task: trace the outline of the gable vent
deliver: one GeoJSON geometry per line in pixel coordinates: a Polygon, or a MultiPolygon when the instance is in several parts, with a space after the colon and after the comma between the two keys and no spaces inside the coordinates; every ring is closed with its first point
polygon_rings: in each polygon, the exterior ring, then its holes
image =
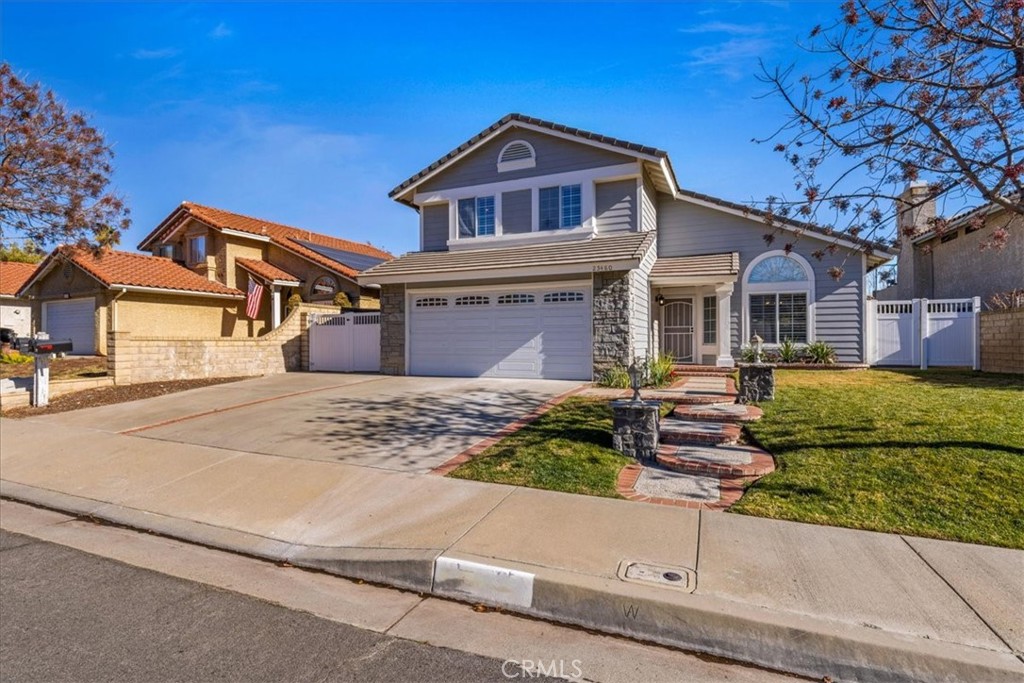
{"type": "Polygon", "coordinates": [[[534,148],[529,143],[522,140],[515,140],[505,145],[502,149],[498,157],[497,168],[498,172],[524,169],[536,166],[536,157],[534,148]]]}

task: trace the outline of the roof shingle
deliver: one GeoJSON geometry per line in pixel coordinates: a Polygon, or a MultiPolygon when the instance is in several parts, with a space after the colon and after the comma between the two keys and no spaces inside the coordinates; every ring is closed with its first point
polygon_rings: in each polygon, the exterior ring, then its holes
{"type": "Polygon", "coordinates": [[[739,255],[736,251],[714,254],[674,257],[664,257],[658,258],[650,274],[652,280],[680,278],[692,278],[714,276],[733,276],[739,274],[739,255]]]}
{"type": "Polygon", "coordinates": [[[0,261],[0,296],[16,296],[19,291],[30,278],[39,266],[39,264],[7,261],[0,261]]]}
{"type": "Polygon", "coordinates": [[[265,261],[243,258],[235,258],[236,263],[245,269],[269,281],[297,282],[301,282],[301,278],[291,274],[265,261]]]}

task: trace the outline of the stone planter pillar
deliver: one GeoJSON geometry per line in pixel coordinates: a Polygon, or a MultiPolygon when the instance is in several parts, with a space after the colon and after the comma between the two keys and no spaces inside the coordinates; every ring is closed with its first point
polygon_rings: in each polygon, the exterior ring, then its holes
{"type": "Polygon", "coordinates": [[[743,404],[774,400],[775,388],[774,365],[764,364],[740,364],[739,369],[739,402],[743,404]]]}
{"type": "Polygon", "coordinates": [[[620,452],[641,462],[646,461],[653,462],[659,445],[659,424],[661,401],[646,400],[636,401],[623,399],[610,402],[613,412],[613,447],[620,452]]]}

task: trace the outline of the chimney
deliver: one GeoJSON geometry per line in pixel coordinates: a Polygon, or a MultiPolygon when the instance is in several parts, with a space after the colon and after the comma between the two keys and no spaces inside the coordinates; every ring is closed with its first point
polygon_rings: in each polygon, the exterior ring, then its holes
{"type": "Polygon", "coordinates": [[[931,229],[930,220],[936,216],[935,200],[928,197],[928,183],[917,181],[908,185],[896,202],[896,222],[900,251],[897,263],[897,299],[910,299],[921,296],[921,288],[917,286],[917,281],[923,273],[920,262],[922,255],[914,247],[912,240],[917,236],[931,229]]]}

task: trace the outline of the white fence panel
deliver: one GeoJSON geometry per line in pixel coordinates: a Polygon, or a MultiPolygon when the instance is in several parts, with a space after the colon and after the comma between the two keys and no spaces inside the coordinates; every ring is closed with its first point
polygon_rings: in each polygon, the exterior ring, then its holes
{"type": "Polygon", "coordinates": [[[361,372],[377,372],[380,368],[380,313],[347,313],[336,315],[315,315],[310,317],[309,339],[310,371],[361,372]]]}
{"type": "Polygon", "coordinates": [[[980,369],[978,318],[980,310],[980,297],[969,299],[941,300],[916,299],[907,301],[873,301],[869,307],[868,330],[872,364],[892,366],[918,366],[923,369],[932,366],[965,366],[980,369]]]}

